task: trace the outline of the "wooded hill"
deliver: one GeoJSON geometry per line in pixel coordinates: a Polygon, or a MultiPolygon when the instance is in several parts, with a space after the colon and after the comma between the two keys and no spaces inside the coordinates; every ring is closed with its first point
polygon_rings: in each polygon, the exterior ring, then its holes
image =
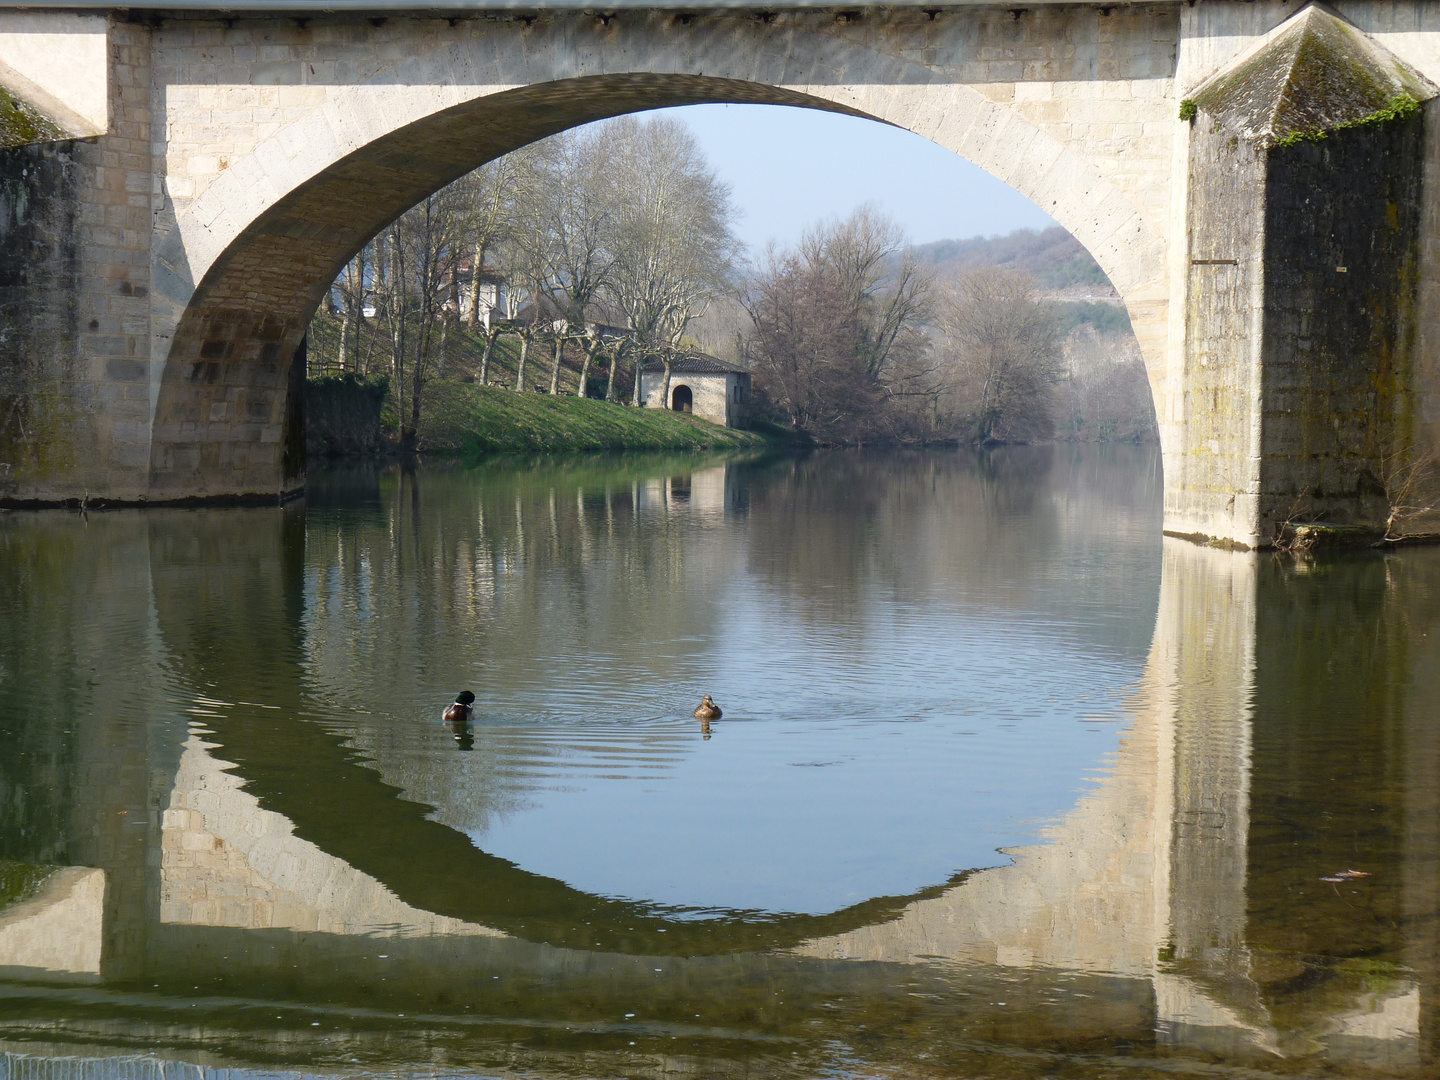
{"type": "Polygon", "coordinates": [[[1026,272],[1031,275],[1042,289],[1058,291],[1082,288],[1112,289],[1108,277],[1081,243],[1062,228],[1057,226],[1040,231],[1024,229],[1001,236],[943,240],[912,246],[909,250],[915,260],[932,268],[941,276],[990,266],[1026,272]]]}

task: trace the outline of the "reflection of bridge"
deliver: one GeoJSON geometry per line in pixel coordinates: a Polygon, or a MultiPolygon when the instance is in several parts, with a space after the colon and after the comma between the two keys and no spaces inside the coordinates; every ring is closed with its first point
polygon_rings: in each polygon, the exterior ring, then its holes
{"type": "Polygon", "coordinates": [[[627,4],[599,15],[541,3],[542,14],[404,18],[326,13],[324,0],[295,0],[288,14],[190,13],[142,19],[58,11],[5,12],[0,20],[0,80],[20,104],[7,139],[31,144],[0,161],[8,215],[6,272],[17,285],[1,342],[0,498],[156,500],[200,496],[280,496],[304,481],[296,347],[336,270],[383,225],[428,193],[494,156],[570,126],[633,110],[706,102],[759,102],[831,110],[896,124],[949,148],[1014,186],[1073,232],[1094,254],[1124,298],[1148,364],[1165,454],[1168,529],[1263,544],[1299,498],[1332,515],[1374,523],[1394,454],[1431,437],[1427,389],[1433,378],[1434,231],[1420,227],[1440,191],[1424,169],[1422,118],[1374,122],[1397,94],[1430,99],[1440,17],[1425,0],[1350,0],[1341,17],[1283,2],[1108,5],[975,0],[957,8],[892,5],[882,10],[668,10],[627,4]],[[1331,127],[1324,154],[1290,134],[1331,127]]]}
{"type": "MultiPolygon", "coordinates": [[[[1328,917],[1328,885],[1305,895],[1305,886],[1354,857],[1312,838],[1307,859],[1262,843],[1256,821],[1274,829],[1273,799],[1296,784],[1296,740],[1260,709],[1269,694],[1305,712],[1295,624],[1280,617],[1293,583],[1266,583],[1266,567],[1247,556],[1167,544],[1159,615],[1147,671],[1131,702],[1132,725],[1112,768],[1039,845],[1016,852],[1015,863],[897,903],[862,905],[834,915],[698,931],[658,910],[587,896],[483,854],[383,781],[336,737],[306,719],[283,603],[295,593],[295,519],[277,510],[269,545],[225,556],[225,515],[200,515],[176,523],[135,515],[97,518],[118,550],[151,544],[155,626],[136,625],[135,640],[195,683],[214,685],[191,715],[214,734],[143,752],[164,779],[155,790],[147,770],[113,769],[107,741],[137,737],[124,729],[97,733],[76,829],[101,837],[90,861],[104,872],[77,870],[0,921],[0,973],[22,979],[154,984],[186,1001],[192,984],[236,996],[326,1000],[338,1008],[445,1012],[460,986],[497,1010],[538,1009],[536,997],[494,1001],[475,987],[499,974],[508,988],[566,987],[567,1006],[600,1016],[618,996],[645,1000],[666,1017],[757,1008],[780,986],[798,1031],[827,993],[879,994],[903,972],[961,971],[981,984],[1023,970],[1027,980],[1092,980],[1098,1001],[1074,1009],[1092,1031],[1265,1053],[1324,1053],[1351,1063],[1406,1067],[1433,1050],[1434,992],[1424,920],[1435,917],[1436,892],[1422,876],[1385,884],[1385,920],[1405,921],[1413,973],[1396,963],[1314,968],[1316,952],[1395,955],[1397,939],[1363,940],[1364,926],[1310,944],[1286,935],[1328,917]],[[247,640],[275,655],[246,656],[246,665],[267,664],[280,709],[243,706],[225,698],[225,640],[247,640]],[[252,597],[249,607],[210,606],[187,595],[195,589],[252,597]],[[243,626],[207,622],[206,608],[249,621],[243,626]]],[[[1419,771],[1438,756],[1425,697],[1406,671],[1371,669],[1369,656],[1355,655],[1356,694],[1393,693],[1396,730],[1355,763],[1357,776],[1392,768],[1397,741],[1419,771]]],[[[1418,672],[1433,618],[1411,606],[1398,616],[1373,601],[1378,580],[1355,590],[1370,614],[1353,618],[1359,637],[1405,636],[1418,672]]],[[[1434,866],[1434,797],[1412,782],[1409,807],[1391,807],[1388,829],[1409,844],[1412,866],[1434,866]]],[[[96,612],[107,617],[147,610],[122,588],[110,613],[105,582],[91,580],[96,612]]]]}

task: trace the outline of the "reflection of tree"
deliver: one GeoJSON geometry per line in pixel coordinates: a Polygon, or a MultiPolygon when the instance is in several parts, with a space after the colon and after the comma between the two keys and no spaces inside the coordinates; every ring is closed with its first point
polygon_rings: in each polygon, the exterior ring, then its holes
{"type": "MultiPolygon", "coordinates": [[[[482,718],[505,721],[498,705],[527,709],[527,716],[603,715],[608,699],[618,713],[641,706],[648,717],[665,706],[615,697],[612,685],[671,687],[686,652],[702,651],[718,595],[694,581],[728,556],[693,529],[695,515],[671,515],[651,498],[670,476],[705,465],[692,458],[655,457],[480,467],[462,471],[439,467],[372,477],[375,493],[362,510],[312,510],[308,526],[305,634],[309,675],[321,696],[345,698],[358,672],[372,696],[364,704],[379,717],[404,721],[415,715],[416,671],[436,710],[463,685],[477,692],[482,718]],[[572,701],[568,687],[588,681],[595,687],[590,700],[572,701]]],[[[366,722],[349,731],[391,781],[436,809],[436,818],[464,831],[484,831],[493,817],[520,805],[539,774],[554,765],[534,755],[558,752],[503,724],[493,725],[461,764],[416,751],[411,726],[366,722]]],[[[642,727],[626,737],[636,758],[654,758],[656,733],[642,727]]],[[[352,486],[339,476],[326,480],[330,486],[352,486]]]]}
{"type": "Polygon", "coordinates": [[[946,589],[953,599],[1008,610],[1044,611],[1064,624],[1126,596],[1143,606],[1098,628],[1101,634],[1121,634],[1129,647],[1144,647],[1152,628],[1153,598],[1128,580],[1133,563],[1115,556],[1117,551],[1158,540],[1158,468],[1150,469],[1153,452],[1146,448],[1105,447],[1103,458],[1132,462],[1122,469],[1095,463],[1094,451],[1057,446],[997,448],[991,451],[834,453],[746,469],[751,507],[749,567],[770,587],[802,600],[802,609],[827,619],[860,603],[857,589],[878,587],[917,596],[934,588],[946,589]]]}
{"type": "MultiPolygon", "coordinates": [[[[297,836],[385,884],[402,902],[426,911],[498,929],[528,940],[618,952],[703,954],[769,948],[894,917],[913,897],[877,898],[829,915],[765,917],[752,912],[718,912],[698,922],[663,906],[595,897],[477,849],[463,833],[432,819],[432,808],[381,775],[354,742],[340,688],[315,690],[301,671],[319,671],[324,661],[303,643],[311,620],[302,606],[324,604],[309,563],[327,549],[323,522],[311,533],[302,514],[293,510],[260,512],[246,519],[214,512],[163,521],[150,540],[156,617],[180,685],[210,701],[203,720],[217,757],[230,762],[260,806],[290,820],[297,836]]],[[[444,509],[427,495],[429,478],[402,476],[376,525],[391,539],[356,543],[343,527],[329,534],[330,543],[354,542],[357,566],[376,559],[354,610],[364,614],[347,626],[377,621],[395,624],[370,637],[380,646],[398,649],[410,630],[434,628],[458,594],[467,603],[469,579],[454,569],[474,566],[446,556],[469,543],[486,551],[476,514],[488,506],[511,514],[489,550],[503,552],[507,543],[524,548],[543,568],[577,534],[579,509],[568,532],[555,486],[528,474],[490,496],[484,486],[462,478],[462,489],[480,491],[473,502],[446,499],[444,509]],[[418,601],[435,602],[445,610],[429,614],[418,601]]],[[[474,755],[447,755],[416,764],[410,739],[388,743],[422,782],[474,755]]],[[[405,656],[420,661],[427,647],[454,647],[443,634],[410,646],[405,656]]],[[[657,528],[643,542],[663,544],[669,528],[657,528]]],[[[435,486],[443,491],[449,478],[437,473],[435,486]]]]}

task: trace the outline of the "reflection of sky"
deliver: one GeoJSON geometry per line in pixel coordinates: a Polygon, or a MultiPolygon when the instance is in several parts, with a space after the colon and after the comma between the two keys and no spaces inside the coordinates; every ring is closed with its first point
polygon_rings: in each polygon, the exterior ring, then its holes
{"type": "Polygon", "coordinates": [[[945,883],[956,872],[1005,862],[998,850],[1036,841],[1042,825],[1069,813],[1119,743],[1125,693],[1140,677],[1153,633],[1159,581],[1159,483],[1149,451],[1016,449],[981,460],[964,453],[820,455],[800,465],[695,469],[687,500],[670,499],[669,474],[639,475],[634,515],[625,478],[611,519],[602,475],[585,478],[585,496],[536,472],[511,492],[506,474],[447,472],[421,478],[420,532],[408,541],[409,512],[349,532],[309,523],[305,637],[315,700],[364,702],[364,709],[333,717],[385,778],[486,851],[587,892],[681,906],[821,912],[945,883]],[[461,754],[434,717],[460,686],[477,692],[474,752],[461,754]],[[712,692],[727,712],[706,742],[689,715],[701,693],[712,692]]]}
{"type": "MultiPolygon", "coordinates": [[[[876,587],[852,615],[864,625],[828,626],[802,620],[760,582],[740,573],[726,583],[730,597],[712,649],[679,659],[678,684],[714,692],[727,713],[704,743],[693,720],[645,722],[645,744],[666,766],[648,772],[617,760],[611,772],[600,766],[608,734],[594,725],[542,725],[526,730],[524,742],[551,743],[545,777],[527,792],[528,809],[503,816],[472,837],[483,849],[588,892],[681,905],[824,912],[881,895],[902,895],[945,881],[956,871],[1006,862],[998,849],[1032,841],[1038,825],[1066,813],[1119,741],[1120,696],[1139,676],[1143,658],[1132,651],[1120,656],[1085,647],[1078,630],[1007,612],[986,613],[936,597],[932,602],[896,601],[876,587]]],[[[634,726],[612,730],[619,743],[641,737],[634,726]]]]}

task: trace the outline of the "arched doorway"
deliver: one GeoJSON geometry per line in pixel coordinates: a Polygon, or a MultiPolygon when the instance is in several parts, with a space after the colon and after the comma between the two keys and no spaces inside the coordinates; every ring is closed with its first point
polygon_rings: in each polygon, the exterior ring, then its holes
{"type": "Polygon", "coordinates": [[[688,385],[681,384],[674,387],[671,396],[671,407],[672,411],[688,413],[693,413],[693,391],[688,385]]]}

